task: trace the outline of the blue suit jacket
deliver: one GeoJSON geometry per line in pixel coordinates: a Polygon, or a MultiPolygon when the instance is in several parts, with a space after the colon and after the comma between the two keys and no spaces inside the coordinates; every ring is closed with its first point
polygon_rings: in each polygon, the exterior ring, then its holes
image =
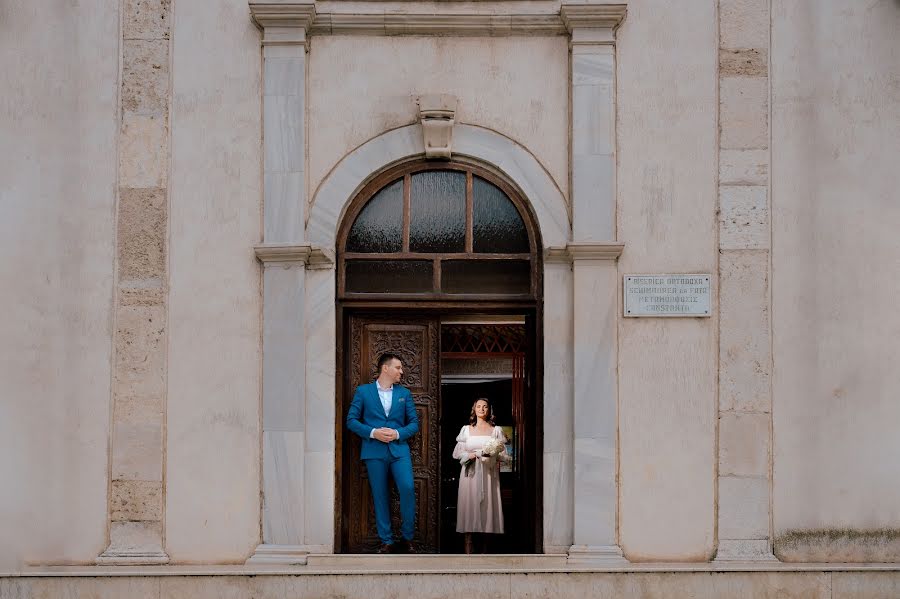
{"type": "Polygon", "coordinates": [[[374,382],[357,387],[346,420],[347,427],[362,438],[361,459],[386,459],[411,456],[407,440],[419,431],[419,424],[411,392],[407,388],[394,384],[390,413],[386,416],[378,394],[377,383],[374,382]],[[372,430],[384,427],[398,430],[399,438],[387,444],[370,437],[372,430]]]}

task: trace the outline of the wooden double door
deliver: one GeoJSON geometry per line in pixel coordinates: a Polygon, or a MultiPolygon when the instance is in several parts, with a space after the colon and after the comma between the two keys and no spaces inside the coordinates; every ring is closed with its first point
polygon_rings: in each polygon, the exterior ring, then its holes
{"type": "MultiPolygon", "coordinates": [[[[446,482],[459,473],[448,468],[445,453],[452,452],[453,446],[447,447],[449,436],[441,432],[441,376],[440,319],[432,316],[380,316],[351,314],[344,317],[343,378],[338,427],[341,455],[337,494],[341,498],[337,525],[338,551],[344,553],[365,553],[373,551],[381,544],[376,532],[372,499],[366,469],[360,459],[361,440],[346,429],[344,422],[355,390],[359,385],[371,383],[377,375],[377,359],[382,353],[391,352],[401,356],[404,369],[402,384],[411,390],[419,422],[419,433],[410,439],[417,508],[415,542],[420,552],[437,553],[454,546],[448,538],[442,544],[441,529],[448,530],[448,522],[442,522],[442,494],[447,501],[446,482]],[[442,481],[442,460],[446,471],[442,481]]],[[[539,441],[521,445],[522,484],[517,484],[517,493],[525,496],[513,498],[513,513],[506,507],[504,512],[515,537],[512,548],[507,542],[501,548],[518,553],[541,551],[539,484],[536,477],[540,464],[534,450],[541,448],[539,441]]],[[[391,510],[393,530],[399,532],[399,498],[392,482],[391,510]]],[[[451,424],[454,438],[461,424],[455,420],[451,424]]],[[[531,421],[530,435],[540,434],[531,421]]]]}

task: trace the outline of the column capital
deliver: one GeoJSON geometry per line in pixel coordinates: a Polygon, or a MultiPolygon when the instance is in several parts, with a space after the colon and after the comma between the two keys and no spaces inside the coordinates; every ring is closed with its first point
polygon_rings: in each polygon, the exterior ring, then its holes
{"type": "Polygon", "coordinates": [[[598,44],[612,44],[614,40],[614,31],[625,18],[627,11],[627,4],[604,5],[563,3],[560,8],[560,16],[571,37],[571,45],[598,44]]]}
{"type": "Polygon", "coordinates": [[[311,269],[329,269],[334,267],[334,255],[328,250],[308,244],[260,244],[253,247],[256,256],[265,266],[274,265],[288,267],[295,265],[303,265],[311,269]]]}
{"type": "Polygon", "coordinates": [[[580,242],[567,244],[566,249],[568,254],[573,261],[584,260],[608,260],[613,261],[618,259],[624,249],[625,243],[616,241],[609,241],[607,242],[580,242]]]}
{"type": "Polygon", "coordinates": [[[302,2],[279,0],[249,0],[249,8],[254,22],[263,29],[262,45],[300,45],[307,46],[307,35],[315,17],[316,11],[314,2],[302,2]]]}

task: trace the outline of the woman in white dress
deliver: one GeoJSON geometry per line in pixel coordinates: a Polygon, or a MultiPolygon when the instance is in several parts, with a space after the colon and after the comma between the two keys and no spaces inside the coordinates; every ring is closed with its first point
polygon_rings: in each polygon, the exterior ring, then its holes
{"type": "MultiPolygon", "coordinates": [[[[499,466],[501,461],[508,461],[510,457],[505,448],[506,439],[500,427],[494,426],[494,416],[489,400],[480,397],[474,403],[470,417],[470,424],[463,426],[456,440],[453,457],[461,462],[462,467],[459,479],[457,514],[457,532],[465,534],[465,553],[472,553],[473,541],[473,533],[485,533],[502,534],[504,530],[499,475],[499,466]],[[499,455],[491,456],[482,455],[482,449],[490,439],[498,439],[504,446],[499,455]]],[[[482,550],[485,545],[486,538],[482,538],[482,550]]]]}

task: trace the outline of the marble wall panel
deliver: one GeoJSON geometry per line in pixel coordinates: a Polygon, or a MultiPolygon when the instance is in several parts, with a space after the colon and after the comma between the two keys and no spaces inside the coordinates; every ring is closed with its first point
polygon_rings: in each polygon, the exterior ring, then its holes
{"type": "Polygon", "coordinates": [[[263,353],[265,357],[263,365],[263,428],[267,431],[303,431],[306,411],[305,392],[306,361],[305,356],[306,342],[305,338],[306,330],[302,308],[305,297],[305,268],[301,265],[288,268],[278,265],[269,265],[264,270],[265,304],[263,318],[263,353]]]}
{"type": "Polygon", "coordinates": [[[299,545],[303,544],[303,533],[305,505],[304,490],[304,434],[300,432],[277,430],[265,430],[263,434],[263,492],[264,496],[263,503],[263,533],[265,542],[270,544],[299,545]]]}
{"type": "Polygon", "coordinates": [[[335,453],[331,451],[307,451],[305,455],[304,476],[305,488],[304,492],[305,510],[305,544],[319,547],[326,552],[330,552],[334,546],[335,500],[335,453]]]}

